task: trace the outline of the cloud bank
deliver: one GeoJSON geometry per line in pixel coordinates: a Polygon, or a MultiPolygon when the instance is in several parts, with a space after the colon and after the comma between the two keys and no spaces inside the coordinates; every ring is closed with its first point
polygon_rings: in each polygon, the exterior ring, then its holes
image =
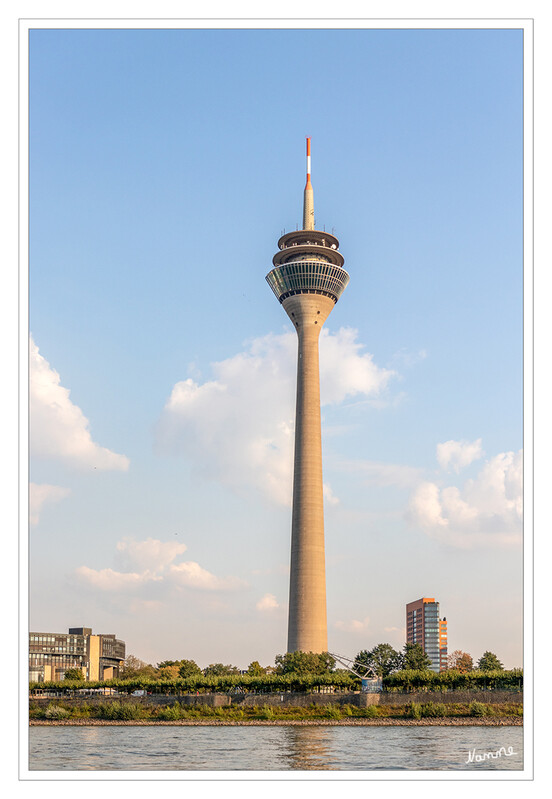
{"type": "Polygon", "coordinates": [[[361,620],[354,619],[347,621],[338,620],[334,624],[334,628],[351,633],[365,633],[370,628],[370,617],[366,616],[361,620]]]}
{"type": "MultiPolygon", "coordinates": [[[[420,483],[411,495],[407,513],[408,520],[432,538],[457,547],[467,548],[480,545],[507,545],[519,543],[522,529],[523,503],[523,452],[500,453],[486,461],[475,479],[468,479],[461,489],[455,486],[441,486],[437,482],[425,481],[420,483]]],[[[455,470],[460,470],[461,464],[468,465],[480,450],[480,440],[478,440],[479,447],[465,447],[463,442],[446,442],[438,452],[441,466],[455,464],[455,470]]]]}
{"type": "Polygon", "coordinates": [[[483,454],[481,443],[481,437],[473,442],[451,440],[437,445],[437,461],[443,470],[451,469],[457,473],[462,469],[466,467],[476,460],[481,458],[483,454]]]}
{"type": "Polygon", "coordinates": [[[143,541],[136,541],[130,537],[126,537],[116,544],[117,555],[116,559],[119,568],[129,570],[134,568],[143,573],[150,572],[154,574],[160,573],[170,565],[178,555],[182,554],[188,549],[184,543],[174,542],[163,542],[157,539],[149,538],[143,541]]]}
{"type": "Polygon", "coordinates": [[[29,508],[30,514],[29,518],[31,526],[38,524],[40,514],[44,505],[57,503],[69,495],[71,491],[67,488],[48,484],[40,484],[30,483],[29,488],[29,508]]]}
{"type": "Polygon", "coordinates": [[[275,610],[281,607],[276,598],[274,594],[266,593],[256,604],[256,608],[261,612],[270,612],[275,610]]]}
{"type": "Polygon", "coordinates": [[[31,337],[29,362],[30,376],[30,441],[32,454],[41,458],[53,458],[81,468],[93,467],[100,470],[127,470],[129,465],[128,458],[99,445],[92,440],[88,421],[81,409],[70,400],[70,391],[61,385],[60,376],[39,352],[38,348],[31,337]]]}
{"type": "Polygon", "coordinates": [[[206,591],[222,591],[238,589],[245,585],[244,581],[236,577],[219,578],[193,561],[174,562],[176,558],[187,550],[186,544],[174,542],[163,542],[152,537],[140,542],[128,537],[116,544],[116,557],[118,569],[106,568],[98,570],[83,566],[76,569],[76,576],[80,582],[101,591],[113,593],[127,592],[132,593],[153,585],[167,589],[191,588],[206,591]]]}
{"type": "MultiPolygon", "coordinates": [[[[247,350],[213,365],[214,380],[199,383],[190,378],[176,383],[166,404],[156,429],[156,448],[158,453],[189,457],[197,472],[210,479],[219,481],[239,493],[252,488],[276,504],[287,505],[291,502],[297,347],[296,334],[291,332],[278,335],[269,335],[253,340],[247,350]]],[[[336,404],[356,396],[375,397],[383,392],[395,372],[375,366],[372,355],[363,352],[355,330],[341,329],[334,335],[323,329],[320,342],[321,405],[336,404]]],[[[338,502],[329,485],[325,487],[326,501],[332,505],[338,502]]]]}

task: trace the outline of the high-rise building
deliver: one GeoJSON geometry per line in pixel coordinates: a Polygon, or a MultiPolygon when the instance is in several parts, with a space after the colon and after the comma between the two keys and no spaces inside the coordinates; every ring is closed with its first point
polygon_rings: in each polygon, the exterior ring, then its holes
{"type": "Polygon", "coordinates": [[[67,669],[79,668],[86,680],[97,681],[111,679],[117,677],[125,658],[125,643],[111,635],[101,634],[93,635],[91,628],[70,628],[67,634],[29,632],[29,682],[46,682],[63,680],[67,669]]]}
{"type": "Polygon", "coordinates": [[[422,598],[406,605],[406,642],[412,644],[420,644],[431,661],[431,670],[438,672],[447,669],[447,618],[439,619],[439,603],[433,598],[422,598]]]}
{"type": "Polygon", "coordinates": [[[315,229],[313,191],[310,176],[310,138],[307,138],[307,174],[303,206],[303,226],[301,230],[285,234],[278,240],[278,251],[273,259],[274,267],[265,278],[295,327],[298,338],[298,357],[293,497],[288,637],[288,651],[311,651],[317,653],[327,650],[326,589],[319,373],[319,337],[322,326],[348,283],[350,277],[343,268],[344,258],[338,250],[339,242],[335,236],[315,229]]]}

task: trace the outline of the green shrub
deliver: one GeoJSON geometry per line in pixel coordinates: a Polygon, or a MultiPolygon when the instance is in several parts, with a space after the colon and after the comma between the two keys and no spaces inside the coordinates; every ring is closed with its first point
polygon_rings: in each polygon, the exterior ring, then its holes
{"type": "Polygon", "coordinates": [[[420,704],[415,702],[407,704],[407,714],[410,718],[417,719],[421,719],[422,715],[422,709],[420,704]]]}
{"type": "Polygon", "coordinates": [[[54,720],[66,718],[70,716],[70,711],[64,707],[57,705],[49,705],[45,712],[45,718],[54,720]]]}
{"type": "Polygon", "coordinates": [[[353,715],[353,709],[351,705],[347,704],[342,707],[342,711],[345,716],[350,717],[353,715]]]}
{"type": "Polygon", "coordinates": [[[469,706],[469,712],[471,716],[480,717],[487,715],[487,706],[483,703],[476,701],[472,701],[469,706]]]}
{"type": "Polygon", "coordinates": [[[257,718],[261,720],[274,720],[274,710],[270,707],[265,705],[260,711],[257,715],[257,718]]]}
{"type": "Polygon", "coordinates": [[[205,704],[198,704],[200,705],[195,705],[190,708],[189,713],[190,717],[201,717],[208,716],[212,715],[212,711],[213,709],[209,706],[205,704]]]}
{"type": "Polygon", "coordinates": [[[157,718],[164,720],[178,720],[189,717],[186,709],[181,706],[179,702],[175,702],[174,705],[162,707],[157,710],[157,718]]]}
{"type": "Polygon", "coordinates": [[[86,718],[90,717],[90,706],[87,704],[79,706],[75,706],[71,708],[71,716],[75,718],[86,718]]]}
{"type": "Polygon", "coordinates": [[[421,711],[422,717],[428,718],[443,717],[447,715],[447,709],[445,703],[438,703],[428,702],[421,705],[421,711]]]}
{"type": "Polygon", "coordinates": [[[364,708],[363,716],[367,718],[374,718],[378,716],[379,715],[377,706],[373,705],[369,705],[365,710],[364,708]]]}
{"type": "Polygon", "coordinates": [[[209,716],[213,715],[213,709],[211,706],[204,704],[194,705],[194,712],[193,710],[194,715],[201,716],[199,717],[205,716],[209,716]]]}
{"type": "Polygon", "coordinates": [[[324,714],[326,718],[333,719],[341,719],[341,713],[340,708],[334,705],[329,704],[325,706],[325,710],[324,714]]]}
{"type": "Polygon", "coordinates": [[[123,703],[115,701],[111,703],[100,704],[97,710],[100,718],[112,720],[131,720],[143,718],[147,715],[143,707],[137,704],[123,703]]]}

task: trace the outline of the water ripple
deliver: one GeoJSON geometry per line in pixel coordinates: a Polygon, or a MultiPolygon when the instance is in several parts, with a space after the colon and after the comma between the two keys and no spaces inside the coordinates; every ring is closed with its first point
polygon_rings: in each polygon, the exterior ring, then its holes
{"type": "Polygon", "coordinates": [[[519,727],[316,727],[163,727],[47,727],[30,727],[29,769],[44,771],[312,771],[339,770],[346,771],[463,770],[467,771],[518,770],[523,769],[523,729],[519,727]],[[477,762],[467,762],[470,750],[480,754],[499,751],[501,747],[512,747],[513,755],[477,762]]]}

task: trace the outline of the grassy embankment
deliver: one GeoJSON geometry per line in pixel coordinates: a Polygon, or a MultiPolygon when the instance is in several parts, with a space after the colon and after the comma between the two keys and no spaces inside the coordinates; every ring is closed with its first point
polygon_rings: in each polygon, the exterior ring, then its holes
{"type": "Polygon", "coordinates": [[[359,708],[352,705],[311,705],[307,707],[254,707],[238,708],[230,706],[213,708],[206,705],[182,706],[177,702],[170,706],[150,706],[137,703],[123,703],[116,701],[102,704],[71,707],[58,700],[54,701],[44,708],[31,707],[29,713],[30,720],[60,721],[64,720],[93,719],[112,721],[184,721],[205,720],[235,722],[260,721],[299,721],[371,719],[387,719],[476,718],[493,717],[497,719],[508,717],[519,717],[523,715],[522,706],[513,703],[491,704],[474,701],[468,704],[422,703],[412,703],[401,706],[370,706],[366,708],[359,708]]]}

